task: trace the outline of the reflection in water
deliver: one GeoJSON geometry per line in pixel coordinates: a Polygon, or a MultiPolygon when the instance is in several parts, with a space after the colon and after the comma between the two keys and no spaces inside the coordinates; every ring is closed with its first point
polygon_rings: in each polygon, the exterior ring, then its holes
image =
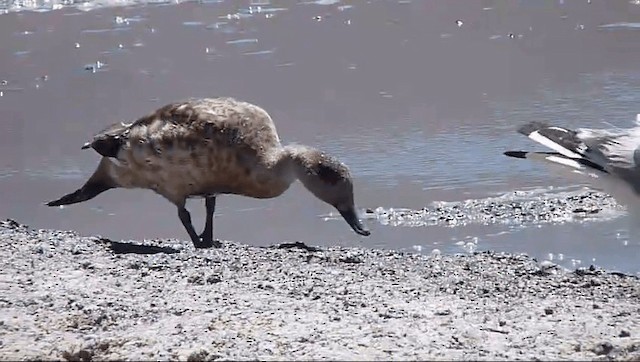
{"type": "MultiPolygon", "coordinates": [[[[121,1],[80,2],[42,15],[29,12],[0,14],[0,64],[2,68],[0,91],[0,214],[39,227],[61,228],[125,239],[184,237],[180,224],[171,223],[175,217],[153,193],[108,192],[85,206],[51,210],[42,207],[41,202],[79,185],[80,179],[93,171],[98,155],[78,148],[105,124],[138,118],[161,104],[190,97],[233,96],[259,104],[271,113],[284,143],[297,142],[311,144],[335,154],[352,168],[356,183],[356,199],[361,208],[423,208],[435,201],[483,200],[493,195],[539,187],[580,187],[586,183],[541,164],[510,161],[501,152],[531,146],[514,131],[520,123],[543,119],[569,127],[629,126],[640,109],[639,39],[637,35],[640,7],[626,0],[553,2],[543,1],[405,1],[373,2],[311,1],[294,3],[286,1],[197,1],[168,6],[169,1],[131,1],[129,8],[121,1]]],[[[215,224],[217,236],[253,244],[300,240],[310,244],[334,244],[461,252],[485,248],[526,252],[543,259],[563,255],[563,261],[580,261],[639,272],[640,240],[628,215],[608,221],[519,227],[506,230],[496,225],[436,226],[409,228],[373,225],[372,236],[365,241],[355,237],[339,223],[321,220],[330,210],[296,185],[276,200],[253,200],[221,196],[215,224]]],[[[62,8],[61,1],[2,1],[6,10],[62,8]]],[[[199,212],[194,212],[195,221],[202,221],[199,212]]]]}

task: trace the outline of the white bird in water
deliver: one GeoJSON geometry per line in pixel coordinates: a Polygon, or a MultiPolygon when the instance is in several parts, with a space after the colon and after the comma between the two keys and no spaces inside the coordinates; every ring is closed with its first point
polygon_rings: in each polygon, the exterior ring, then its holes
{"type": "Polygon", "coordinates": [[[636,126],[632,128],[597,129],[581,128],[573,130],[536,121],[525,124],[519,128],[518,132],[554,151],[553,152],[507,151],[505,155],[516,158],[541,160],[563,165],[577,172],[590,175],[592,182],[614,197],[619,203],[628,204],[629,198],[636,199],[640,194],[640,113],[636,120],[636,126]]]}
{"type": "Polygon", "coordinates": [[[179,218],[196,248],[220,247],[221,243],[213,238],[213,220],[216,198],[218,194],[234,194],[257,198],[272,198],[281,195],[297,178],[315,196],[336,208],[356,233],[365,236],[370,234],[358,218],[354,201],[352,179],[348,167],[333,157],[311,147],[299,145],[282,146],[272,120],[266,111],[255,105],[230,98],[195,99],[169,104],[130,124],[118,123],[97,134],[82,149],[92,148],[103,156],[95,172],[80,189],[46,204],[52,206],[72,204],[88,200],[107,190],[114,188],[140,188],[153,190],[177,206],[179,218]],[[194,231],[190,214],[184,206],[189,197],[205,197],[206,215],[204,231],[199,235],[194,231]]]}

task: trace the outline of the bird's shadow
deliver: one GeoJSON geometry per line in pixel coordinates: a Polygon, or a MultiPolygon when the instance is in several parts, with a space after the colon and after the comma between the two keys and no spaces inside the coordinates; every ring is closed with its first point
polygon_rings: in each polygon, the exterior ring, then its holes
{"type": "Polygon", "coordinates": [[[168,247],[164,247],[149,245],[144,245],[136,244],[125,242],[121,242],[115,241],[105,238],[100,238],[98,241],[107,245],[114,254],[156,254],[160,253],[171,254],[180,253],[180,250],[174,248],[168,247]]]}

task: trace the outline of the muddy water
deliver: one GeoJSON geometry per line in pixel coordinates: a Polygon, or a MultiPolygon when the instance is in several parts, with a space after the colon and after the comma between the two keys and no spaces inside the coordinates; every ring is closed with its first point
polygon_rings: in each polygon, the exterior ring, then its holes
{"type": "MultiPolygon", "coordinates": [[[[513,131],[522,121],[547,120],[570,126],[629,126],[640,111],[640,6],[628,1],[457,1],[340,2],[336,1],[251,3],[224,1],[106,7],[86,11],[87,5],[40,12],[24,11],[0,15],[0,79],[5,80],[0,87],[0,218],[10,217],[39,228],[61,228],[118,239],[174,237],[188,240],[172,205],[149,191],[112,190],[86,203],[57,210],[41,204],[79,187],[98,162],[97,154],[79,148],[96,131],[111,122],[134,119],[166,103],[187,97],[233,96],[259,104],[271,113],[283,141],[311,144],[335,154],[351,167],[356,180],[356,197],[360,208],[422,208],[433,202],[492,197],[517,190],[581,188],[587,183],[539,164],[504,158],[502,151],[537,147],[513,131]]],[[[368,238],[357,237],[343,222],[322,219],[331,210],[296,184],[279,199],[257,200],[234,196],[219,196],[215,225],[215,236],[258,245],[297,240],[320,245],[335,244],[450,252],[490,249],[524,252],[570,266],[593,264],[640,273],[640,236],[632,231],[633,220],[625,215],[609,220],[516,226],[492,225],[401,227],[368,222],[373,234],[368,238]]],[[[200,200],[188,203],[199,229],[205,209],[200,200]]]]}

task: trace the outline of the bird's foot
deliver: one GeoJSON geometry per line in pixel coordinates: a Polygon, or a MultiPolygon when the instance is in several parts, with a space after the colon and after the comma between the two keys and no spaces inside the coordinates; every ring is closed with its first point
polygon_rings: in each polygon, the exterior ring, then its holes
{"type": "Polygon", "coordinates": [[[222,243],[218,240],[210,238],[202,237],[200,237],[200,241],[198,243],[194,243],[195,248],[201,249],[208,248],[220,248],[222,247],[222,243]]]}

